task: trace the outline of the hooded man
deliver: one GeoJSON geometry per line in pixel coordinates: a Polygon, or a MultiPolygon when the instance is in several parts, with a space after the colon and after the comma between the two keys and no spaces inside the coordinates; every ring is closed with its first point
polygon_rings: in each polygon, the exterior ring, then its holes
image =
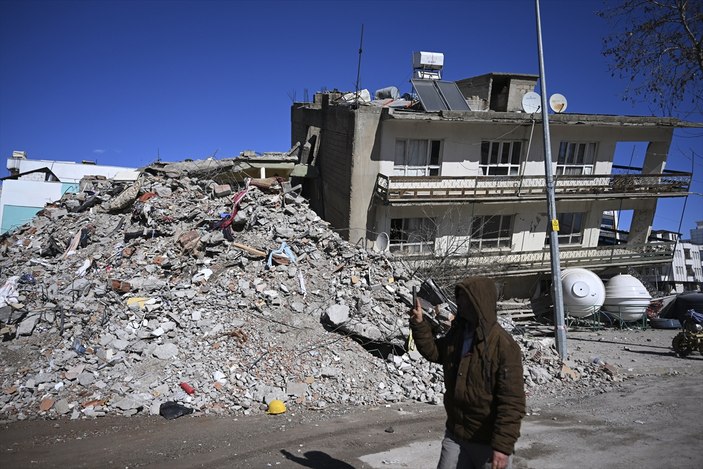
{"type": "Polygon", "coordinates": [[[496,310],[497,296],[495,284],[491,279],[470,276],[455,286],[457,315],[446,335],[435,339],[428,321],[423,320],[422,309],[418,299],[410,313],[410,324],[417,349],[427,360],[443,365],[445,387],[444,404],[447,416],[446,427],[438,469],[460,468],[465,469],[503,469],[510,468],[514,446],[520,434],[521,421],[526,412],[521,350],[511,336],[498,324],[496,310]]]}

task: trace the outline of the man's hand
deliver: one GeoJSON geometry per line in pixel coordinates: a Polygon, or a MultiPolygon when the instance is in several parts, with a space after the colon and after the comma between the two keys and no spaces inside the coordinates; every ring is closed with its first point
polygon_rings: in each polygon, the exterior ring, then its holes
{"type": "Polygon", "coordinates": [[[414,306],[409,312],[412,321],[416,323],[421,323],[423,320],[423,311],[420,302],[419,298],[415,298],[415,302],[414,306]]]}
{"type": "Polygon", "coordinates": [[[508,465],[509,460],[509,456],[501,452],[494,449],[493,451],[493,455],[491,469],[505,469],[508,465]]]}

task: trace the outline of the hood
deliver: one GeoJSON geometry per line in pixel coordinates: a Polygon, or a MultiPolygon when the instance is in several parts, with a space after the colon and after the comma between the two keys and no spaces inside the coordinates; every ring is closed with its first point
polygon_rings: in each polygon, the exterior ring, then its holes
{"type": "Polygon", "coordinates": [[[455,294],[460,289],[464,290],[473,306],[478,313],[479,319],[478,329],[482,329],[487,332],[493,324],[497,322],[497,314],[496,310],[497,294],[495,283],[492,279],[481,277],[468,277],[456,285],[455,290],[455,294]]]}

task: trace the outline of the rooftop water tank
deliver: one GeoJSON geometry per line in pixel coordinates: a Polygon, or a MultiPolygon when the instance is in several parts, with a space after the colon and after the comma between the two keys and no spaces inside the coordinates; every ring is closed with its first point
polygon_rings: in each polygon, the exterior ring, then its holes
{"type": "Polygon", "coordinates": [[[583,318],[590,316],[600,311],[604,301],[605,295],[605,288],[603,283],[599,277],[594,273],[588,270],[581,268],[567,268],[562,271],[561,276],[563,296],[566,313],[572,317],[583,318]]]}
{"type": "Polygon", "coordinates": [[[438,70],[442,69],[444,60],[444,53],[432,52],[420,51],[418,52],[413,52],[412,58],[413,60],[413,68],[418,68],[433,69],[438,70]]]}
{"type": "Polygon", "coordinates": [[[622,321],[628,322],[641,320],[651,300],[651,296],[642,283],[636,278],[631,275],[625,274],[620,274],[611,278],[607,283],[605,291],[606,296],[603,309],[612,314],[622,321]]]}

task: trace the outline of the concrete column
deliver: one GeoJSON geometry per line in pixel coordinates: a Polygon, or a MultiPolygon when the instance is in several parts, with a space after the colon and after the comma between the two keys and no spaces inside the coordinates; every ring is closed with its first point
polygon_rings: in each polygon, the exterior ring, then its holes
{"type": "Polygon", "coordinates": [[[670,140],[667,141],[649,142],[646,152],[642,172],[645,174],[657,174],[662,173],[665,168],[666,161],[670,145],[670,140]]]}
{"type": "MultiPolygon", "coordinates": [[[[645,207],[639,209],[635,209],[631,223],[628,244],[639,244],[646,243],[651,230],[651,226],[653,222],[656,208],[656,199],[645,203],[645,207]]],[[[655,141],[649,142],[646,152],[642,170],[643,174],[661,174],[665,168],[666,161],[670,145],[671,139],[670,138],[664,141],[655,141]]]]}
{"type": "Polygon", "coordinates": [[[642,244],[646,242],[650,233],[654,217],[656,205],[656,201],[652,201],[651,206],[647,208],[634,210],[629,232],[628,240],[628,244],[642,244]]]}
{"type": "Polygon", "coordinates": [[[381,109],[370,107],[361,107],[354,111],[354,132],[352,145],[349,212],[349,229],[348,240],[352,243],[356,243],[362,239],[366,239],[367,235],[368,221],[367,217],[379,168],[379,162],[372,157],[380,145],[379,138],[379,129],[382,113],[381,109]]]}

